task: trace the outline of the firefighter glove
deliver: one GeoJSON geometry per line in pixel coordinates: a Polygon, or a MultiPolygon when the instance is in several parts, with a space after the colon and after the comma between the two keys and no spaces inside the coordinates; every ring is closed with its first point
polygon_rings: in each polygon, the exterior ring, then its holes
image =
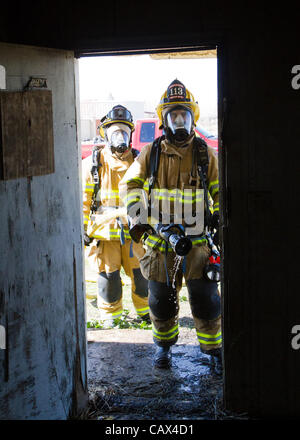
{"type": "Polygon", "coordinates": [[[128,217],[129,233],[133,241],[137,243],[140,241],[144,233],[148,233],[149,234],[154,233],[154,232],[153,228],[149,225],[140,223],[139,216],[134,217],[136,218],[131,218],[129,215],[128,217]]]}
{"type": "Polygon", "coordinates": [[[88,235],[85,231],[84,233],[84,244],[85,246],[89,246],[90,244],[93,240],[93,238],[88,236],[88,235]]]}

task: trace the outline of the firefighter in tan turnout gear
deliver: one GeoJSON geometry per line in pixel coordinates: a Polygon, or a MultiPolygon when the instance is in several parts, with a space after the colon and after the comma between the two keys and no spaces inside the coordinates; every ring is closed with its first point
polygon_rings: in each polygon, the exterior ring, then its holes
{"type": "Polygon", "coordinates": [[[100,134],[105,140],[105,144],[102,148],[94,149],[92,155],[84,160],[83,171],[83,203],[84,225],[84,242],[86,246],[90,246],[89,259],[99,269],[98,281],[97,304],[100,311],[100,317],[105,328],[112,328],[116,323],[115,319],[121,317],[123,312],[122,297],[122,284],[120,274],[121,266],[131,279],[131,290],[132,300],[138,317],[149,322],[148,291],[148,283],[141,273],[137,256],[141,257],[144,253],[143,245],[133,243],[129,234],[126,213],[119,195],[118,185],[121,179],[134,160],[134,156],[137,152],[131,148],[131,137],[134,127],[131,113],[124,107],[118,104],[101,121],[100,134]]]}
{"type": "Polygon", "coordinates": [[[174,80],[163,95],[157,108],[157,113],[163,128],[164,135],[144,147],[135,162],[126,173],[119,185],[120,192],[125,199],[130,226],[130,233],[134,240],[143,242],[147,252],[139,259],[142,273],[149,281],[149,297],[150,317],[152,322],[153,340],[157,347],[153,365],[159,368],[169,368],[171,364],[171,346],[175,344],[179,335],[178,318],[178,296],[184,276],[187,287],[192,314],[201,351],[210,356],[204,359],[210,360],[217,373],[222,372],[221,351],[221,318],[220,295],[218,289],[218,265],[212,254],[213,238],[208,232],[208,225],[215,232],[218,228],[219,194],[217,158],[213,150],[203,141],[195,135],[194,128],[199,116],[199,107],[193,96],[180,81],[174,80]],[[205,220],[200,227],[188,229],[184,213],[190,209],[193,213],[198,206],[203,208],[202,213],[205,220]],[[147,178],[149,182],[148,206],[146,210],[146,218],[141,219],[143,193],[142,189],[147,178]],[[166,221],[167,205],[170,210],[170,220],[166,221]],[[151,206],[151,219],[148,211],[151,206]]]}

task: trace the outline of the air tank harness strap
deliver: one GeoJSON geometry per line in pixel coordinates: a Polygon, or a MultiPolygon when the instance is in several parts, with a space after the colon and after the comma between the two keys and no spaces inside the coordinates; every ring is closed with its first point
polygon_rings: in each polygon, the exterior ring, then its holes
{"type": "Polygon", "coordinates": [[[100,149],[96,146],[94,146],[92,152],[92,166],[90,171],[91,173],[94,185],[94,189],[92,197],[91,212],[94,213],[97,211],[98,205],[96,198],[100,187],[99,171],[99,167],[102,166],[99,159],[100,159],[100,149]]]}
{"type": "Polygon", "coordinates": [[[130,246],[129,254],[130,258],[133,258],[134,254],[133,253],[133,242],[131,239],[130,246]]]}
{"type": "Polygon", "coordinates": [[[204,191],[205,211],[205,226],[210,226],[211,222],[211,215],[209,207],[208,195],[207,180],[207,175],[209,159],[208,156],[207,147],[205,143],[202,139],[195,138],[193,147],[194,151],[193,152],[196,156],[197,169],[200,179],[202,187],[204,191]]]}

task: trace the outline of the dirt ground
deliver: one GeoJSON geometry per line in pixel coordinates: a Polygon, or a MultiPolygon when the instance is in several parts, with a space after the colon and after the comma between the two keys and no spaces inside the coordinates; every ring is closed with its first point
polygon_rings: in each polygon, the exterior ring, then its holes
{"type": "MultiPolygon", "coordinates": [[[[185,286],[180,295],[180,311],[179,320],[180,332],[177,344],[172,347],[172,368],[168,370],[161,370],[153,367],[152,360],[155,349],[153,342],[151,329],[133,328],[116,328],[107,330],[88,327],[88,375],[89,397],[90,402],[87,418],[101,420],[206,420],[247,418],[245,414],[237,415],[226,412],[223,407],[223,382],[221,377],[217,376],[211,366],[207,362],[209,358],[200,352],[187,298],[185,286]]],[[[99,319],[99,314],[96,302],[96,290],[95,275],[86,265],[87,321],[93,326],[99,319]]],[[[131,325],[137,321],[130,298],[130,280],[123,274],[123,302],[124,308],[127,312],[126,321],[131,325]]]]}

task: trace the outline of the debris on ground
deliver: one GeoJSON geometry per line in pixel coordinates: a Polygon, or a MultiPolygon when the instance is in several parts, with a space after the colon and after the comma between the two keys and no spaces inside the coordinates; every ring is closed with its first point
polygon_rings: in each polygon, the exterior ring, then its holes
{"type": "Polygon", "coordinates": [[[153,357],[155,350],[152,338],[151,325],[146,325],[136,318],[130,298],[130,281],[123,275],[123,299],[125,313],[117,327],[110,329],[101,328],[96,298],[96,283],[92,281],[86,283],[87,287],[88,359],[89,408],[85,418],[99,420],[188,420],[247,419],[247,414],[231,414],[223,409],[223,378],[216,375],[209,362],[209,357],[200,352],[190,310],[186,288],[182,289],[180,296],[180,305],[179,324],[180,330],[178,342],[172,348],[172,368],[168,370],[153,368],[153,357]]]}

